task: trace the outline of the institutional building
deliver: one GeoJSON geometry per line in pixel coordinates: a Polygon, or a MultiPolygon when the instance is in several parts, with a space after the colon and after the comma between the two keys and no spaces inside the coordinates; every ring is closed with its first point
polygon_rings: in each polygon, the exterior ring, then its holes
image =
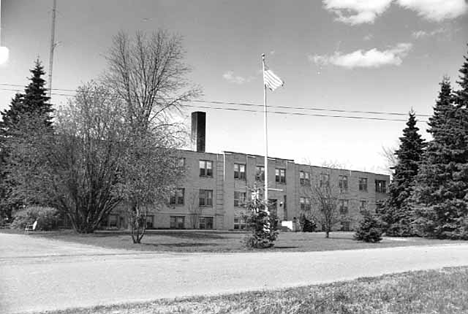
{"type": "MultiPolygon", "coordinates": [[[[251,190],[254,185],[264,187],[264,156],[235,152],[211,153],[205,152],[205,112],[194,112],[192,116],[192,140],[195,144],[195,150],[180,150],[180,165],[185,167],[185,178],[169,201],[167,206],[149,213],[147,219],[147,228],[164,228],[187,229],[191,228],[225,230],[237,230],[246,227],[242,214],[246,213],[245,202],[249,199],[251,190]]],[[[270,210],[277,213],[279,221],[291,221],[300,216],[301,212],[313,210],[316,205],[314,201],[314,188],[318,186],[330,186],[333,196],[338,198],[338,206],[343,219],[337,228],[343,230],[350,230],[354,229],[363,210],[375,210],[376,202],[385,199],[390,178],[386,175],[359,171],[314,166],[296,163],[294,160],[269,157],[268,162],[269,199],[271,206],[270,210]]],[[[110,215],[104,225],[108,227],[121,227],[125,222],[124,216],[117,211],[110,215]]]]}

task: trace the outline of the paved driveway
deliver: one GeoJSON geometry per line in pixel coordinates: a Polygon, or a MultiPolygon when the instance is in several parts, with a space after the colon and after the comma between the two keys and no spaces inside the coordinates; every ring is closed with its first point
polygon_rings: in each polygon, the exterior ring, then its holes
{"type": "Polygon", "coordinates": [[[82,307],[197,295],[209,295],[252,290],[273,289],[352,279],[365,276],[373,276],[404,271],[468,265],[468,244],[454,244],[430,247],[414,247],[345,251],[316,252],[254,253],[215,254],[147,253],[111,250],[19,235],[0,234],[0,313],[33,312],[74,307],[82,307]]]}

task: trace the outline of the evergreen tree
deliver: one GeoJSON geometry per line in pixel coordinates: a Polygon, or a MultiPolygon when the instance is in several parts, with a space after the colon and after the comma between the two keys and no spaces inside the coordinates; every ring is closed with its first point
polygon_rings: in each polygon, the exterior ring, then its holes
{"type": "Polygon", "coordinates": [[[413,188],[415,178],[419,170],[419,164],[421,161],[424,148],[426,144],[419,133],[419,129],[416,125],[416,114],[411,110],[407,124],[407,126],[403,131],[403,135],[400,139],[400,147],[395,153],[397,159],[397,163],[394,168],[394,174],[389,189],[389,197],[386,201],[381,212],[381,217],[386,226],[386,234],[392,236],[412,236],[411,227],[412,210],[409,201],[413,188]]]}
{"type": "MultiPolygon", "coordinates": [[[[18,202],[11,199],[11,191],[14,184],[14,178],[9,177],[8,169],[11,164],[12,151],[16,149],[19,141],[28,141],[37,134],[41,133],[37,128],[52,130],[52,106],[49,102],[49,97],[46,96],[47,91],[43,77],[45,73],[39,60],[36,60],[34,68],[30,71],[32,74],[29,85],[25,89],[24,93],[17,93],[11,102],[9,109],[0,112],[2,119],[0,122],[0,212],[4,217],[11,218],[12,211],[19,206],[18,202]]],[[[16,156],[21,156],[21,154],[16,154],[16,156]]]]}
{"type": "Polygon", "coordinates": [[[354,239],[359,241],[370,242],[376,243],[382,240],[382,233],[381,223],[377,216],[368,211],[363,212],[363,217],[359,224],[354,236],[354,239]]]}
{"type": "Polygon", "coordinates": [[[24,94],[17,93],[14,98],[13,98],[9,109],[1,112],[2,118],[3,121],[0,121],[0,131],[2,136],[12,136],[14,131],[21,123],[30,119],[38,119],[43,122],[46,127],[51,127],[52,123],[52,118],[51,114],[53,111],[52,106],[49,102],[49,97],[46,96],[47,90],[45,87],[45,81],[42,77],[45,73],[39,60],[36,60],[34,69],[30,70],[32,74],[29,85],[25,89],[24,94]]]}
{"type": "Polygon", "coordinates": [[[461,68],[460,84],[463,89],[453,94],[448,79],[442,81],[438,100],[434,109],[434,114],[429,123],[430,127],[428,131],[433,137],[426,150],[420,172],[417,179],[418,184],[415,190],[414,198],[418,205],[415,215],[415,227],[421,235],[440,238],[463,239],[468,239],[468,115],[466,97],[468,93],[468,61],[461,68]]]}

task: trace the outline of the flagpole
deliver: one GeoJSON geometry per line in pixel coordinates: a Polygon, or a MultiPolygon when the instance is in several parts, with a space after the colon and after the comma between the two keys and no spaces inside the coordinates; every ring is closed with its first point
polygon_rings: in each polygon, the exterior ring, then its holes
{"type": "MultiPolygon", "coordinates": [[[[268,142],[267,121],[267,90],[266,85],[264,80],[264,127],[265,147],[264,166],[265,176],[264,174],[265,190],[264,192],[266,207],[268,203],[268,142]]],[[[262,70],[263,76],[265,73],[265,55],[263,52],[262,57],[262,64],[263,72],[262,70]]]]}

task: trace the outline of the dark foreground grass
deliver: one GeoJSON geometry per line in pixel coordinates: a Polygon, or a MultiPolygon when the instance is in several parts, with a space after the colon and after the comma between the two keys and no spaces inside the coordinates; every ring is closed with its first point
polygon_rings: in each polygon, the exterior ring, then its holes
{"type": "MultiPolygon", "coordinates": [[[[62,230],[50,232],[30,232],[27,236],[38,237],[43,237],[51,239],[97,246],[107,248],[143,251],[182,252],[186,253],[197,252],[221,253],[226,252],[243,252],[248,250],[243,243],[243,239],[249,234],[244,232],[189,230],[149,230],[143,239],[141,244],[133,244],[129,233],[124,231],[99,231],[92,234],[79,235],[70,230],[62,230]]],[[[451,243],[467,243],[467,241],[438,240],[419,238],[384,238],[382,242],[376,243],[366,243],[353,240],[353,232],[332,232],[329,239],[325,239],[325,234],[321,232],[313,233],[307,233],[281,232],[273,248],[263,251],[294,251],[301,252],[382,248],[408,246],[435,245],[451,243]]],[[[0,230],[0,232],[6,232],[25,233],[11,230],[0,230]]]]}
{"type": "Polygon", "coordinates": [[[405,313],[468,313],[468,267],[462,268],[447,268],[440,270],[412,272],[385,276],[374,278],[364,278],[352,281],[274,291],[263,291],[211,297],[201,297],[171,300],[162,300],[146,303],[130,304],[51,312],[55,314],[94,314],[141,314],[198,313],[246,313],[271,314],[288,313],[292,314],[307,313],[340,313],[344,314],[357,313],[405,313]]]}

